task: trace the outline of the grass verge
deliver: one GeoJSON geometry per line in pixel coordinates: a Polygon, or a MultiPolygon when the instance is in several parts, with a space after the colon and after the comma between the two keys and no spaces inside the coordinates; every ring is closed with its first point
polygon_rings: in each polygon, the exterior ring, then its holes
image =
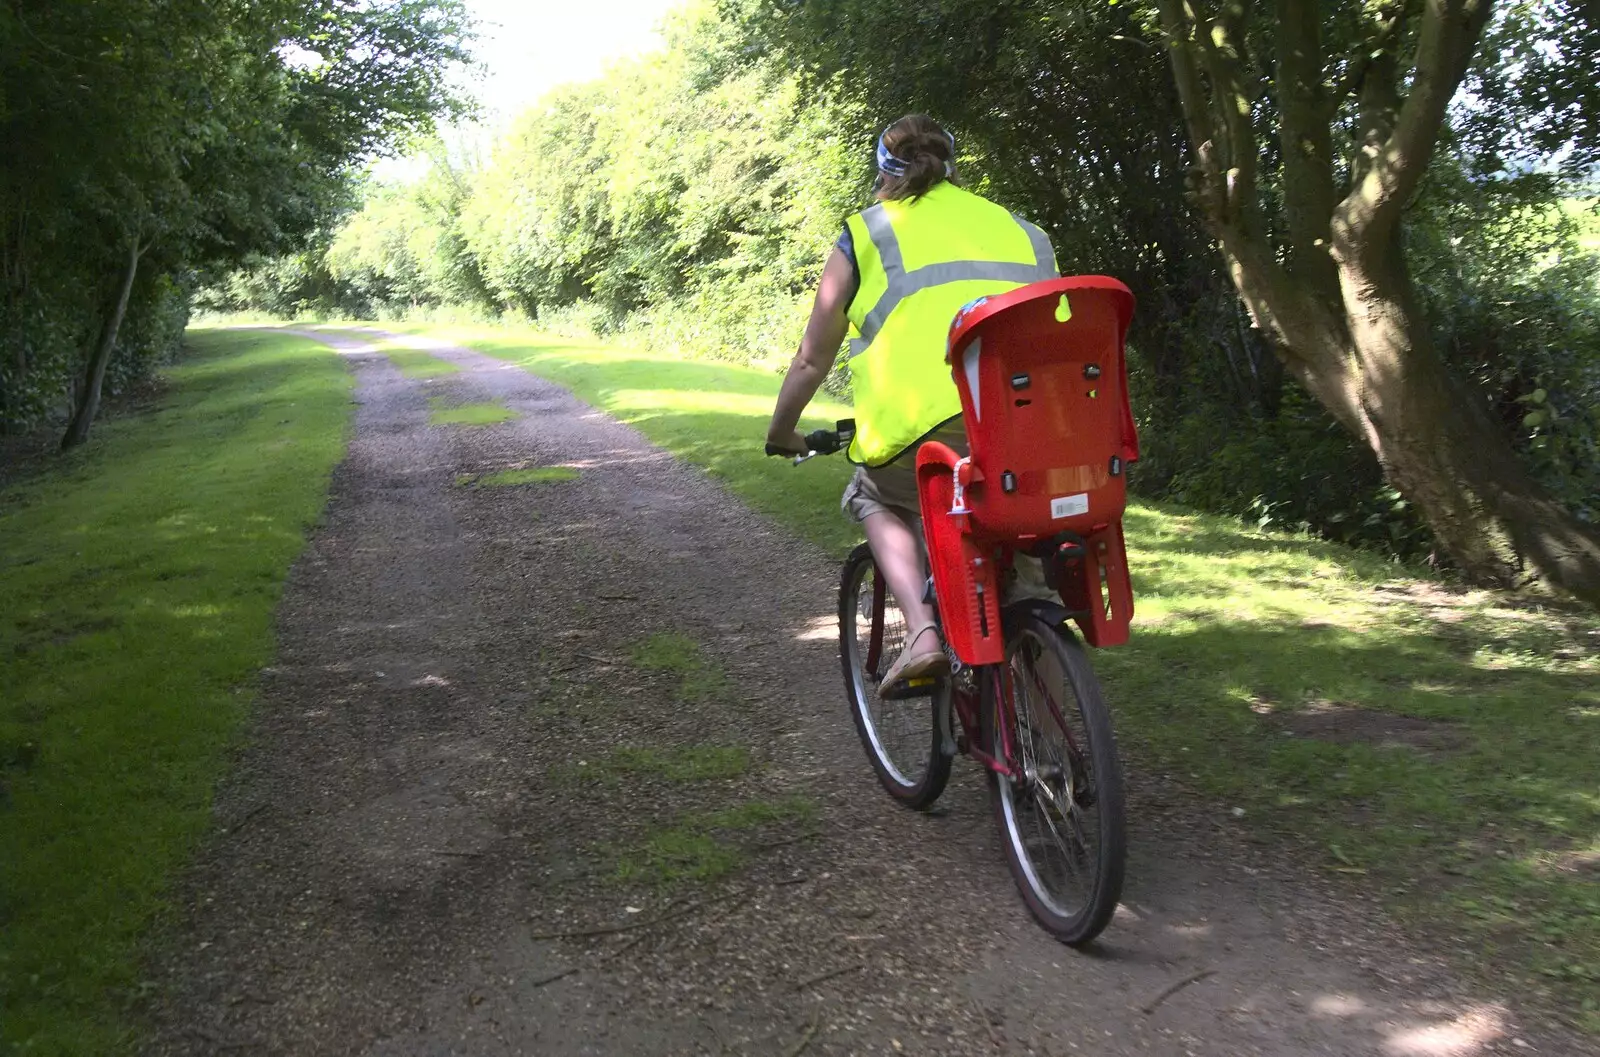
{"type": "MultiPolygon", "coordinates": [[[[1242,808],[1246,825],[1263,839],[1294,844],[1322,868],[1377,895],[1391,912],[1454,948],[1462,972],[1540,1003],[1585,1031],[1600,1034],[1600,620],[1592,612],[1449,589],[1370,555],[1299,536],[1253,531],[1234,521],[1151,504],[1133,504],[1127,522],[1139,612],[1132,644],[1093,656],[1116,711],[1120,735],[1144,767],[1168,771],[1223,809],[1242,808]]],[[[838,555],[860,538],[838,512],[838,498],[851,469],[840,459],[813,460],[796,472],[784,460],[763,458],[760,447],[780,378],[729,364],[689,362],[507,328],[412,328],[495,355],[568,387],[583,400],[640,429],[648,439],[721,479],[735,495],[838,555]]],[[[691,655],[691,643],[660,643],[646,657],[664,665],[691,655]]],[[[806,429],[848,412],[843,407],[821,405],[806,429]]]]}
{"type": "Polygon", "coordinates": [[[7,586],[0,624],[0,996],[0,1050],[42,1055],[104,1054],[132,1046],[125,1010],[137,986],[140,936],[163,908],[163,888],[208,823],[212,787],[251,699],[250,680],[273,650],[272,616],[286,570],[324,504],[330,472],[343,451],[351,382],[334,355],[313,341],[261,333],[196,332],[157,410],[98,424],[93,440],[44,474],[0,494],[0,575],[7,586]]]}

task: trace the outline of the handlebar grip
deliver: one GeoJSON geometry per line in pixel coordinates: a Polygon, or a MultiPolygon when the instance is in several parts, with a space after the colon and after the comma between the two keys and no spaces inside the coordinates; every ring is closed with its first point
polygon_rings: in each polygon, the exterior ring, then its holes
{"type": "Polygon", "coordinates": [[[837,433],[820,429],[808,434],[805,438],[809,451],[821,454],[834,454],[840,449],[840,439],[837,433]]]}

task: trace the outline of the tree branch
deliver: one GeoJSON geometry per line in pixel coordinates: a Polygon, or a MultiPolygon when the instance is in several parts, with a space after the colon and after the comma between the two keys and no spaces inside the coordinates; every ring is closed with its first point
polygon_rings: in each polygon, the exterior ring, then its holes
{"type": "Polygon", "coordinates": [[[1322,82],[1324,62],[1319,10],[1315,0],[1275,0],[1276,79],[1278,110],[1278,133],[1283,169],[1282,190],[1288,235],[1288,268],[1291,274],[1311,282],[1319,297],[1330,298],[1338,295],[1337,277],[1328,249],[1329,230],[1335,203],[1331,114],[1324,103],[1322,82]]]}
{"type": "MultiPolygon", "coordinates": [[[[1211,123],[1209,106],[1202,86],[1195,53],[1197,46],[1194,41],[1196,26],[1184,0],[1159,0],[1159,7],[1166,44],[1192,148],[1197,152],[1205,145],[1214,141],[1215,133],[1211,123]]],[[[1211,178],[1218,174],[1206,174],[1211,178]]]]}
{"type": "Polygon", "coordinates": [[[1369,142],[1365,147],[1367,166],[1335,213],[1334,234],[1348,245],[1358,240],[1368,246],[1383,245],[1430,162],[1449,103],[1466,72],[1492,6],[1492,0],[1427,0],[1413,64],[1413,88],[1400,108],[1393,127],[1381,143],[1369,142]]]}
{"type": "Polygon", "coordinates": [[[1360,91],[1377,55],[1388,52],[1394,45],[1404,27],[1409,11],[1405,5],[1398,2],[1379,9],[1376,13],[1377,26],[1369,39],[1362,45],[1358,54],[1348,62],[1340,79],[1332,85],[1326,99],[1328,110],[1326,117],[1331,121],[1342,104],[1360,91]]]}
{"type": "Polygon", "coordinates": [[[1244,90],[1244,22],[1252,0],[1225,0],[1215,20],[1209,23],[1197,13],[1192,0],[1184,0],[1184,6],[1191,22],[1196,28],[1196,36],[1212,87],[1213,99],[1221,113],[1225,132],[1221,167],[1225,175],[1224,188],[1227,220],[1242,223],[1253,233],[1261,230],[1257,189],[1258,151],[1253,122],[1254,98],[1244,90]]]}

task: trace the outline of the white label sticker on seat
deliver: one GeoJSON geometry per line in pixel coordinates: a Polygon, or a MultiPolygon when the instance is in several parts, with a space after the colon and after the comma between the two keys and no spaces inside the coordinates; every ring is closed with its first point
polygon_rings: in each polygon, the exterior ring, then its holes
{"type": "Polygon", "coordinates": [[[1053,519],[1059,519],[1087,513],[1089,508],[1088,493],[1081,493],[1073,495],[1053,498],[1051,502],[1051,514],[1053,519]]]}

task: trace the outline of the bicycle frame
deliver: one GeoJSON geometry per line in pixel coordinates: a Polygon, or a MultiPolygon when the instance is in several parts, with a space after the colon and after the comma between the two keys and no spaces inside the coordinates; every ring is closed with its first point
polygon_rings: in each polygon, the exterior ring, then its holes
{"type": "Polygon", "coordinates": [[[886,583],[880,575],[873,575],[872,620],[868,650],[865,664],[867,671],[877,671],[881,659],[886,599],[886,583]]]}

